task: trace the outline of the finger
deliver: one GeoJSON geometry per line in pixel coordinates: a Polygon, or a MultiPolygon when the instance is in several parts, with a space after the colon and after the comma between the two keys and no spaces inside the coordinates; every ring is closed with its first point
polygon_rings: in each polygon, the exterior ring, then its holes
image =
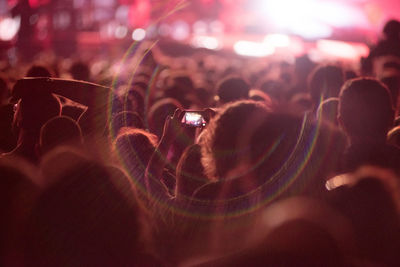
{"type": "Polygon", "coordinates": [[[178,118],[180,113],[180,108],[176,108],[172,116],[170,117],[173,118],[178,118]]]}

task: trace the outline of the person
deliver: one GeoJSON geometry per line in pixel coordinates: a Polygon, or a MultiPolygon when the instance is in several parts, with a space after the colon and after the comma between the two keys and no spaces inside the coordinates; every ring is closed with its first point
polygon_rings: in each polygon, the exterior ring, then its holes
{"type": "MultiPolygon", "coordinates": [[[[19,99],[34,93],[39,94],[50,93],[59,95],[86,107],[85,111],[79,118],[78,122],[82,130],[84,137],[96,135],[104,133],[108,119],[107,116],[108,114],[106,108],[108,107],[103,103],[107,103],[109,98],[112,93],[109,87],[102,86],[97,84],[87,82],[63,79],[49,78],[40,77],[42,78],[24,78],[17,81],[13,88],[13,99],[19,99]]],[[[35,107],[39,110],[39,109],[39,105],[35,107]]]]}
{"type": "Polygon", "coordinates": [[[400,61],[400,21],[393,19],[387,22],[384,27],[382,32],[383,34],[383,39],[379,41],[375,47],[371,48],[368,56],[362,60],[362,70],[364,75],[368,76],[372,75],[376,76],[380,76],[385,70],[387,66],[399,65],[400,61]]]}
{"type": "Polygon", "coordinates": [[[193,144],[185,149],[178,163],[176,170],[176,183],[175,194],[174,194],[176,198],[191,198],[196,189],[210,181],[207,178],[204,173],[204,169],[201,163],[201,148],[199,144],[193,144]]]}
{"type": "Polygon", "coordinates": [[[83,62],[79,61],[77,61],[73,63],[69,70],[69,71],[71,74],[73,79],[77,80],[90,81],[90,70],[88,66],[88,65],[83,62]]]}
{"type": "Polygon", "coordinates": [[[393,103],[388,89],[384,84],[373,78],[357,78],[346,82],[342,88],[339,97],[338,122],[348,138],[349,144],[343,156],[341,169],[346,172],[355,170],[364,164],[370,164],[390,168],[398,173],[400,162],[400,150],[393,146],[387,144],[387,134],[394,122],[394,114],[393,103]]]}
{"type": "Polygon", "coordinates": [[[230,254],[214,255],[208,259],[198,259],[202,262],[197,266],[321,266],[347,266],[351,261],[346,256],[356,256],[357,250],[355,249],[351,225],[345,217],[322,200],[303,197],[293,197],[278,202],[260,211],[261,220],[253,224],[252,229],[248,229],[248,235],[241,241],[243,248],[230,254]]]}
{"type": "Polygon", "coordinates": [[[218,100],[220,104],[221,105],[239,100],[248,99],[249,95],[250,87],[246,81],[241,78],[237,77],[230,77],[223,79],[217,86],[217,92],[218,100]]]}
{"type": "Polygon", "coordinates": [[[34,163],[36,163],[39,159],[37,147],[39,141],[40,131],[41,128],[48,120],[61,114],[61,105],[57,97],[47,91],[36,92],[36,90],[32,90],[32,91],[22,96],[16,105],[13,123],[14,127],[18,133],[18,139],[16,147],[12,151],[2,154],[1,157],[12,157],[17,155],[25,158],[34,163]]]}
{"type": "Polygon", "coordinates": [[[227,200],[227,210],[234,209],[260,202],[258,198],[268,197],[267,203],[276,199],[292,195],[301,194],[319,195],[324,191],[324,180],[330,175],[335,174],[338,168],[340,156],[344,149],[345,141],[341,133],[325,124],[315,124],[308,115],[303,118],[288,114],[276,112],[259,103],[248,101],[240,101],[226,106],[209,125],[202,137],[202,161],[207,177],[214,182],[201,187],[194,195],[195,198],[216,200],[221,199],[227,200]],[[289,180],[294,182],[277,194],[276,189],[289,180]],[[312,147],[306,144],[312,142],[312,147]]]}
{"type": "Polygon", "coordinates": [[[35,41],[35,30],[34,25],[30,21],[32,15],[37,11],[33,8],[28,0],[22,0],[17,2],[17,3],[11,10],[11,14],[13,17],[20,16],[21,18],[17,41],[16,46],[19,50],[18,52],[21,56],[23,60],[28,61],[32,60],[34,53],[35,55],[38,51],[37,43],[35,41]]]}
{"type": "Polygon", "coordinates": [[[26,244],[23,257],[25,266],[69,266],[78,263],[85,266],[111,265],[116,266],[155,266],[160,264],[147,251],[144,227],[149,224],[142,213],[141,208],[134,195],[132,182],[120,171],[115,168],[104,164],[81,153],[69,152],[74,160],[62,162],[58,161],[57,170],[46,164],[52,164],[66,150],[62,149],[54,151],[44,159],[41,168],[53,170],[52,177],[45,175],[46,185],[44,191],[39,198],[28,221],[25,236],[26,244]]]}
{"type": "Polygon", "coordinates": [[[0,222],[0,266],[22,266],[23,262],[21,261],[24,243],[23,233],[30,214],[40,194],[42,187],[41,176],[37,168],[22,158],[16,157],[12,159],[0,158],[0,215],[2,219],[0,222]]]}
{"type": "Polygon", "coordinates": [[[333,65],[322,65],[315,68],[309,76],[309,85],[308,83],[309,90],[313,104],[313,111],[315,112],[323,100],[333,97],[338,97],[340,89],[344,82],[344,75],[343,71],[340,67],[333,65]]]}
{"type": "Polygon", "coordinates": [[[45,67],[40,65],[34,65],[30,67],[25,76],[28,77],[52,77],[55,75],[52,75],[50,71],[45,67]]]}
{"type": "Polygon", "coordinates": [[[40,153],[44,154],[49,151],[60,145],[72,145],[83,146],[83,138],[81,130],[78,124],[74,120],[69,117],[63,116],[58,116],[49,120],[42,126],[40,131],[39,148],[40,153]]]}
{"type": "Polygon", "coordinates": [[[125,127],[142,129],[144,130],[145,128],[144,123],[141,118],[137,112],[127,111],[123,111],[114,115],[111,121],[109,128],[112,134],[112,138],[117,137],[121,129],[125,127]]]}
{"type": "Polygon", "coordinates": [[[391,171],[374,166],[365,166],[354,173],[346,173],[348,182],[342,184],[328,192],[327,199],[328,203],[348,219],[354,230],[355,244],[358,250],[358,256],[366,261],[385,266],[396,266],[398,263],[398,251],[400,247],[400,223],[398,215],[399,202],[398,201],[398,184],[399,178],[391,171]]]}
{"type": "Polygon", "coordinates": [[[151,157],[155,150],[156,145],[158,140],[157,136],[142,129],[132,128],[127,127],[122,129],[116,138],[113,142],[113,150],[117,157],[120,163],[127,171],[136,184],[144,188],[144,183],[143,179],[146,168],[151,157]]]}

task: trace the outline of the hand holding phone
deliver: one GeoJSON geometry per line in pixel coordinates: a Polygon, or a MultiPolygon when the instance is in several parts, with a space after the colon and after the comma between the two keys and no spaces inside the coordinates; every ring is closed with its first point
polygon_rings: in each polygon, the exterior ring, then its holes
{"type": "Polygon", "coordinates": [[[204,119],[203,112],[201,111],[193,111],[187,110],[189,111],[185,111],[185,113],[182,119],[182,124],[189,127],[205,127],[206,125],[206,120],[204,119]]]}

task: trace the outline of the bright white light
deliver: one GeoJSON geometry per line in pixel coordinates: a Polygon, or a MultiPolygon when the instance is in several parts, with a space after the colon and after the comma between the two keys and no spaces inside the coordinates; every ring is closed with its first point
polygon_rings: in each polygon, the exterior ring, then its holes
{"type": "Polygon", "coordinates": [[[327,40],[319,40],[316,45],[317,49],[325,55],[325,56],[334,57],[345,59],[356,60],[363,56],[368,55],[369,50],[367,46],[363,44],[359,43],[355,44],[356,43],[348,43],[339,41],[327,40]]]}
{"type": "Polygon", "coordinates": [[[204,48],[212,50],[216,50],[220,48],[220,44],[217,38],[209,36],[195,36],[192,41],[192,45],[195,47],[200,48],[204,48]]]}
{"type": "Polygon", "coordinates": [[[115,31],[115,37],[119,39],[123,39],[127,35],[128,31],[127,27],[123,26],[118,26],[115,31]]]}
{"type": "Polygon", "coordinates": [[[326,38],[331,36],[333,32],[333,30],[330,26],[310,20],[302,20],[304,21],[300,21],[296,24],[291,26],[291,32],[295,34],[299,35],[305,38],[310,39],[326,38]]]}
{"type": "Polygon", "coordinates": [[[348,3],[332,2],[323,1],[325,2],[320,1],[315,3],[315,8],[314,17],[323,22],[335,27],[364,26],[368,26],[368,20],[365,14],[361,10],[349,5],[348,3]]]}
{"type": "Polygon", "coordinates": [[[136,41],[140,41],[144,39],[146,35],[146,31],[144,29],[138,28],[134,30],[132,34],[132,39],[136,41]]]}
{"type": "Polygon", "coordinates": [[[182,21],[178,21],[173,24],[172,36],[175,40],[182,41],[189,37],[189,33],[190,31],[189,26],[186,22],[182,21]]]}
{"type": "Polygon", "coordinates": [[[5,41],[9,41],[13,39],[17,33],[20,27],[20,17],[15,17],[17,18],[7,18],[3,19],[0,23],[0,40],[5,41]]]}
{"type": "Polygon", "coordinates": [[[288,35],[280,34],[269,34],[264,38],[264,42],[272,46],[277,47],[288,47],[290,44],[290,38],[288,35]]]}
{"type": "Polygon", "coordinates": [[[239,41],[234,44],[234,50],[237,54],[245,56],[259,57],[263,57],[268,56],[274,54],[275,50],[275,48],[265,43],[261,43],[248,41],[239,41]]]}
{"type": "Polygon", "coordinates": [[[350,6],[346,2],[338,3],[332,0],[331,1],[309,0],[284,0],[274,1],[263,1],[258,12],[268,19],[278,30],[283,30],[303,37],[309,39],[327,38],[331,36],[333,31],[332,27],[341,27],[357,25],[360,26],[367,25],[367,20],[364,14],[355,8],[350,6]]]}
{"type": "Polygon", "coordinates": [[[298,22],[308,18],[312,17],[312,14],[317,11],[312,9],[312,5],[315,0],[305,0],[301,1],[297,0],[280,0],[278,1],[263,1],[263,5],[261,6],[260,10],[268,16],[277,26],[285,28],[289,28],[294,25],[298,22]]]}

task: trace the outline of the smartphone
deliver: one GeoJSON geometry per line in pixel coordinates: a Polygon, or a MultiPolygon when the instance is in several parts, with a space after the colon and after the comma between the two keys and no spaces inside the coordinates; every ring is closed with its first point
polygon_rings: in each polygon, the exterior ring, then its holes
{"type": "Polygon", "coordinates": [[[186,111],[182,120],[182,123],[190,127],[204,127],[206,124],[206,122],[201,112],[199,111],[186,111]]]}

